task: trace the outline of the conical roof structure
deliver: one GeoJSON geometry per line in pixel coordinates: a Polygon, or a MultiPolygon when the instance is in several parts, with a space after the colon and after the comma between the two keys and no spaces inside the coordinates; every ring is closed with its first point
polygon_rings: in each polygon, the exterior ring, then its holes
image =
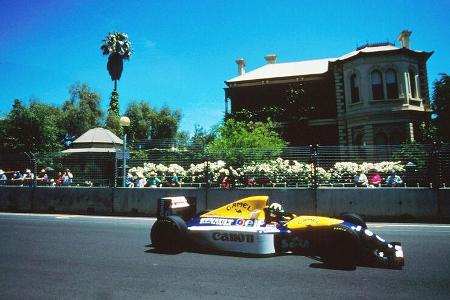
{"type": "Polygon", "coordinates": [[[82,135],[78,138],[72,143],[72,148],[62,151],[64,153],[78,153],[95,152],[99,153],[116,152],[116,149],[120,149],[123,145],[123,141],[110,131],[106,129],[102,128],[95,128],[89,130],[82,135]]]}

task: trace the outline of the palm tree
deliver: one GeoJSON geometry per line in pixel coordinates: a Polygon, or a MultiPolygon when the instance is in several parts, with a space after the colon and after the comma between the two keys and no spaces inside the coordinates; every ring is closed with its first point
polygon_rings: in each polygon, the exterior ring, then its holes
{"type": "Polygon", "coordinates": [[[112,80],[114,81],[114,91],[118,90],[117,89],[117,80],[120,80],[123,69],[123,60],[129,60],[132,54],[131,42],[128,39],[127,34],[118,32],[109,33],[106,38],[102,41],[103,43],[100,48],[102,51],[103,55],[109,55],[107,66],[107,68],[112,80]]]}

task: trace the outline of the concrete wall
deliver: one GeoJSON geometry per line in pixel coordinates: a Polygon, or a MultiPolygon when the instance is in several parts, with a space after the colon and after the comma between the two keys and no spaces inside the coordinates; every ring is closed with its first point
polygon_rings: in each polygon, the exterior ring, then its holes
{"type": "Polygon", "coordinates": [[[218,189],[176,188],[138,189],[117,188],[45,187],[28,187],[0,186],[0,211],[66,212],[71,213],[115,214],[123,215],[132,214],[155,216],[157,211],[157,200],[162,197],[183,195],[197,198],[197,211],[214,208],[247,196],[258,195],[268,195],[273,201],[282,202],[286,210],[304,214],[315,214],[317,204],[317,215],[338,215],[342,212],[351,211],[365,216],[390,217],[407,215],[415,217],[430,217],[443,216],[450,217],[450,189],[435,190],[424,188],[377,188],[373,189],[357,188],[319,188],[316,196],[313,189],[248,188],[244,189],[222,190],[218,189]]]}
{"type": "Polygon", "coordinates": [[[432,217],[438,215],[438,209],[437,194],[435,190],[424,188],[378,188],[374,189],[354,188],[341,189],[331,188],[318,190],[318,213],[325,215],[338,215],[343,212],[353,212],[367,216],[383,216],[387,217],[408,215],[416,217],[432,217]]]}

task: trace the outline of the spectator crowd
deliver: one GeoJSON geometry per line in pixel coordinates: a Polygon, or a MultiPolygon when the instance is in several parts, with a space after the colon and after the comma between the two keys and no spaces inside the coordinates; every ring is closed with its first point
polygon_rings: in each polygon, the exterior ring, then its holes
{"type": "Polygon", "coordinates": [[[373,169],[369,171],[367,176],[363,171],[359,173],[354,176],[354,182],[356,186],[361,187],[371,187],[369,188],[379,187],[383,184],[390,187],[401,186],[403,183],[403,181],[399,175],[395,171],[391,171],[389,175],[383,180],[383,179],[377,170],[373,169]]]}
{"type": "Polygon", "coordinates": [[[6,172],[0,168],[0,185],[28,186],[71,186],[73,182],[73,175],[69,169],[65,169],[63,172],[59,172],[55,177],[49,177],[47,170],[43,168],[36,176],[30,169],[26,169],[22,174],[19,170],[6,172]]]}

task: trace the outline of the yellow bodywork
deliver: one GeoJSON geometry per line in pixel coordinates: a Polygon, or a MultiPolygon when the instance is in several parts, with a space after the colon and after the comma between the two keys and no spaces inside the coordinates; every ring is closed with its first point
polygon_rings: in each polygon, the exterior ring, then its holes
{"type": "MultiPolygon", "coordinates": [[[[251,197],[244,198],[231,203],[204,214],[200,217],[218,217],[223,218],[244,219],[265,220],[266,209],[269,201],[269,196],[253,196],[251,197]]],[[[302,216],[296,217],[293,215],[295,217],[286,224],[288,229],[300,229],[310,227],[322,227],[336,225],[342,223],[342,220],[332,218],[316,216],[302,216]]]]}
{"type": "Polygon", "coordinates": [[[296,229],[300,229],[310,227],[323,227],[335,225],[339,224],[343,222],[342,220],[327,217],[313,216],[300,216],[296,218],[287,223],[287,228],[292,230],[296,229]]]}
{"type": "Polygon", "coordinates": [[[226,205],[207,213],[203,214],[202,217],[211,217],[234,218],[250,219],[261,220],[265,220],[265,211],[264,211],[267,206],[269,198],[268,196],[253,196],[251,197],[244,198],[226,205]]]}

